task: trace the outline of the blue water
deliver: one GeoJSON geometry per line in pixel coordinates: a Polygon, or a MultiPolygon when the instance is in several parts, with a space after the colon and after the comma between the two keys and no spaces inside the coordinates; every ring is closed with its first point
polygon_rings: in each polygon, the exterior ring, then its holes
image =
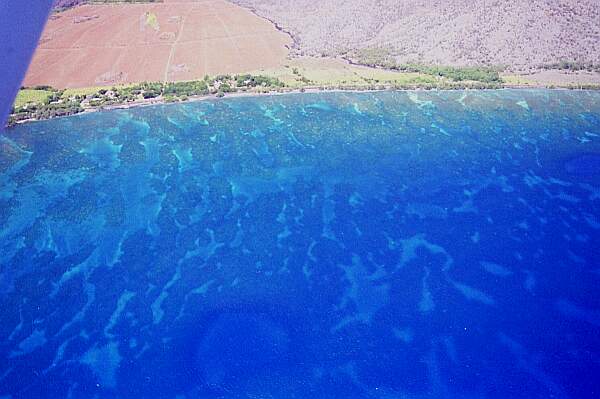
{"type": "Polygon", "coordinates": [[[0,135],[0,398],[600,398],[600,93],[556,91],[466,91],[302,94],[254,98],[241,98],[103,112],[19,126],[0,135]]]}

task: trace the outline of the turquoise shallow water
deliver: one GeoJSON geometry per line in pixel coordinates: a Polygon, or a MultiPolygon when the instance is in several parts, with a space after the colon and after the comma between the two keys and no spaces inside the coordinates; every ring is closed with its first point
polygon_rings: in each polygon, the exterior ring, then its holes
{"type": "Polygon", "coordinates": [[[23,398],[591,398],[600,397],[600,183],[600,93],[556,91],[322,93],[231,99],[103,112],[24,125],[4,132],[0,139],[0,397],[23,398]]]}

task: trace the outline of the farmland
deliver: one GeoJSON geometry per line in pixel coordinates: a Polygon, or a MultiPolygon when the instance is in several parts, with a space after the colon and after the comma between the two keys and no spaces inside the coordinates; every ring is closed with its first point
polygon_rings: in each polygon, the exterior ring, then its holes
{"type": "Polygon", "coordinates": [[[159,3],[105,4],[92,4],[80,5],[52,15],[43,34],[25,81],[24,86],[49,85],[56,88],[74,88],[98,86],[107,86],[148,81],[178,81],[198,79],[210,75],[246,72],[259,69],[280,67],[287,56],[291,38],[278,30],[269,22],[240,7],[222,0],[203,0],[197,1],[165,0],[159,3]]]}

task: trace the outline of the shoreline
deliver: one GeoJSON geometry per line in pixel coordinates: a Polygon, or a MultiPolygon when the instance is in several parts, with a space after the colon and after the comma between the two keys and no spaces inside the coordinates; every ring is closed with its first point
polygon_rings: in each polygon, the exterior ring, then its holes
{"type": "MultiPolygon", "coordinates": [[[[22,88],[28,92],[14,106],[5,128],[22,124],[108,110],[125,109],[185,102],[206,101],[211,99],[268,96],[299,93],[353,92],[380,91],[431,91],[484,90],[600,90],[600,64],[592,77],[580,76],[586,65],[574,62],[557,62],[523,70],[488,66],[486,62],[478,66],[444,64],[414,63],[400,64],[385,47],[349,48],[340,52],[315,54],[303,47],[302,30],[268,12],[259,3],[237,0],[228,0],[233,9],[244,10],[244,15],[252,20],[259,19],[268,24],[277,32],[285,36],[286,58],[281,65],[225,75],[218,75],[200,92],[194,83],[201,83],[200,77],[195,77],[191,80],[168,80],[166,75],[155,80],[119,84],[114,80],[113,85],[103,82],[88,87],[76,85],[69,81],[65,83],[55,83],[56,87],[43,85],[22,88]],[[269,83],[259,83],[251,87],[232,82],[237,76],[250,74],[270,79],[269,83]],[[166,91],[165,85],[176,85],[188,83],[192,90],[166,91]],[[47,86],[45,99],[43,93],[30,91],[47,86]],[[126,90],[128,86],[137,87],[133,96],[126,90]],[[578,76],[567,79],[568,71],[574,72],[578,76]]],[[[95,0],[79,0],[65,10],[75,9],[85,4],[94,6],[95,0]]],[[[140,0],[141,3],[162,4],[163,0],[140,0]]],[[[178,5],[181,0],[164,0],[166,4],[178,5]]],[[[124,3],[137,3],[139,0],[129,0],[124,3]]],[[[100,0],[99,5],[108,3],[100,0]]],[[[204,81],[208,82],[206,74],[204,81]]]]}
{"type": "Polygon", "coordinates": [[[220,97],[214,94],[191,96],[184,100],[174,101],[168,101],[164,98],[153,98],[146,100],[138,100],[134,102],[86,108],[82,111],[74,114],[57,116],[46,118],[20,120],[9,126],[5,126],[0,132],[7,131],[16,126],[38,122],[71,117],[107,111],[120,110],[125,110],[153,106],[189,103],[207,101],[216,101],[237,98],[270,97],[294,94],[342,93],[390,92],[424,92],[481,91],[492,91],[515,90],[519,91],[534,90],[563,91],[600,91],[600,87],[592,88],[554,87],[550,87],[543,85],[505,85],[503,87],[495,88],[428,88],[424,87],[404,88],[395,88],[391,86],[379,88],[325,88],[315,87],[295,88],[290,90],[262,92],[253,91],[249,92],[234,92],[220,97]]]}

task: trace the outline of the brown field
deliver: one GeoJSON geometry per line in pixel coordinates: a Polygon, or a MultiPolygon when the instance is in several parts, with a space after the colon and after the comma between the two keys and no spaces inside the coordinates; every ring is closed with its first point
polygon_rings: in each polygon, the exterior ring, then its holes
{"type": "Polygon", "coordinates": [[[161,4],[82,5],[52,16],[47,25],[24,82],[25,86],[48,85],[58,88],[70,88],[109,85],[147,81],[173,81],[197,79],[209,74],[239,73],[280,67],[285,63],[292,40],[288,35],[279,31],[269,22],[240,7],[221,0],[165,0],[161,4]]]}

